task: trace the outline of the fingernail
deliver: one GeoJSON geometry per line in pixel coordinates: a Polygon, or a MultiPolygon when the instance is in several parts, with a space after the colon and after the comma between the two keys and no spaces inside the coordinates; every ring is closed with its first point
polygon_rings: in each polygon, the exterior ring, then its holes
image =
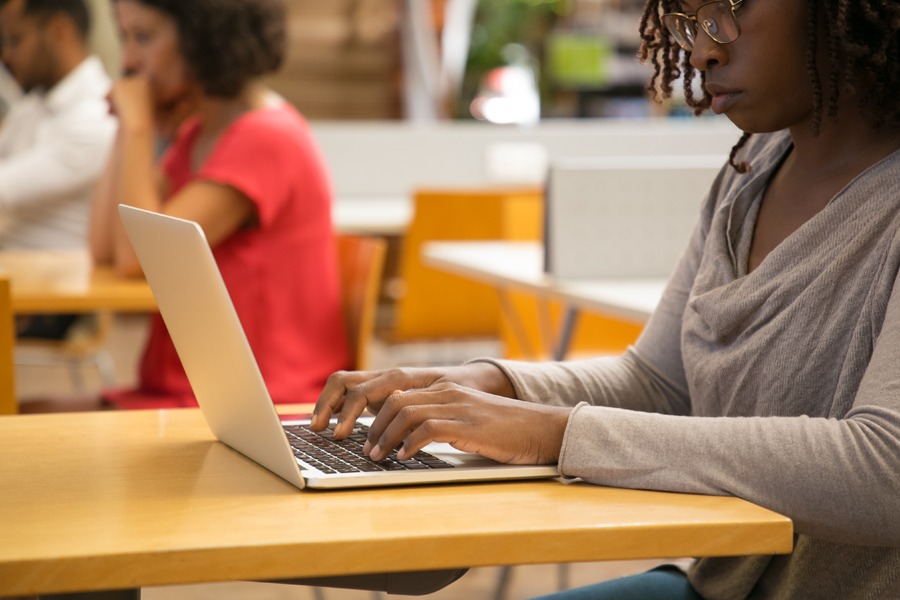
{"type": "Polygon", "coordinates": [[[363,449],[363,453],[367,455],[371,453],[372,446],[370,442],[366,441],[364,444],[363,449]]]}
{"type": "Polygon", "coordinates": [[[374,459],[379,456],[380,456],[381,452],[381,449],[379,445],[375,445],[371,450],[369,454],[370,457],[374,459]]]}

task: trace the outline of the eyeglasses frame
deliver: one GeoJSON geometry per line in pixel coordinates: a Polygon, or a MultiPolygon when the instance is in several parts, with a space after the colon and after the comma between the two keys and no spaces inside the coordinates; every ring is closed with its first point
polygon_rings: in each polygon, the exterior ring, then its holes
{"type": "MultiPolygon", "coordinates": [[[[682,17],[689,22],[693,22],[697,29],[701,29],[710,39],[719,44],[727,44],[732,43],[740,38],[741,32],[739,23],[736,17],[736,12],[743,4],[745,0],[727,0],[729,5],[736,28],[737,32],[737,36],[732,40],[725,42],[717,40],[697,19],[696,14],[704,7],[713,4],[724,4],[726,0],[712,0],[700,5],[692,16],[684,13],[676,12],[665,13],[661,16],[664,18],[670,15],[682,17]]],[[[679,42],[677,37],[666,26],[667,32],[681,48],[687,52],[692,52],[694,43],[692,43],[691,48],[686,48],[679,42]]]]}

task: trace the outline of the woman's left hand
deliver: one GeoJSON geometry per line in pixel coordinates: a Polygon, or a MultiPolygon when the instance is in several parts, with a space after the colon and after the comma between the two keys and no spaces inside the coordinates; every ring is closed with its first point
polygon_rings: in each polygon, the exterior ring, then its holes
{"type": "Polygon", "coordinates": [[[564,433],[572,408],[545,406],[496,396],[451,383],[439,383],[426,388],[397,392],[388,397],[371,426],[365,449],[374,460],[382,460],[388,456],[390,451],[402,443],[398,456],[401,460],[408,458],[432,441],[448,443],[458,450],[475,453],[501,462],[513,464],[554,464],[558,461],[564,433]]]}

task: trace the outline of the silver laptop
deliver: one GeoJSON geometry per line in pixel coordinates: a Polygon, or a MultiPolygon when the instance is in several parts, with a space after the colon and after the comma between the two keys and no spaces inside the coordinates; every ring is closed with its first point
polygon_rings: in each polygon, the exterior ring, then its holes
{"type": "MultiPolygon", "coordinates": [[[[329,489],[490,480],[557,477],[556,466],[505,465],[473,454],[460,452],[445,444],[430,444],[415,460],[374,462],[362,456],[361,445],[365,432],[355,433],[349,440],[335,441],[327,434],[313,434],[306,428],[310,421],[280,421],[202,229],[194,222],[120,205],[120,215],[207,423],[217,439],[301,489],[306,488],[329,489]],[[325,449],[335,457],[316,456],[325,449]]],[[[358,426],[364,428],[372,417],[360,419],[358,426]]]]}

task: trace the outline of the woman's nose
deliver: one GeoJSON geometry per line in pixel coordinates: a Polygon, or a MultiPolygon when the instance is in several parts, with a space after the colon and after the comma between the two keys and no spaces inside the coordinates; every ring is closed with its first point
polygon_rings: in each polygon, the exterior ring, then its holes
{"type": "Polygon", "coordinates": [[[139,55],[126,44],[123,46],[121,54],[121,59],[122,75],[133,75],[139,71],[140,64],[139,55]]]}
{"type": "Polygon", "coordinates": [[[690,64],[695,68],[702,71],[708,70],[711,66],[727,64],[728,60],[728,52],[726,45],[715,42],[706,32],[699,28],[696,37],[690,57],[690,64]]]}

